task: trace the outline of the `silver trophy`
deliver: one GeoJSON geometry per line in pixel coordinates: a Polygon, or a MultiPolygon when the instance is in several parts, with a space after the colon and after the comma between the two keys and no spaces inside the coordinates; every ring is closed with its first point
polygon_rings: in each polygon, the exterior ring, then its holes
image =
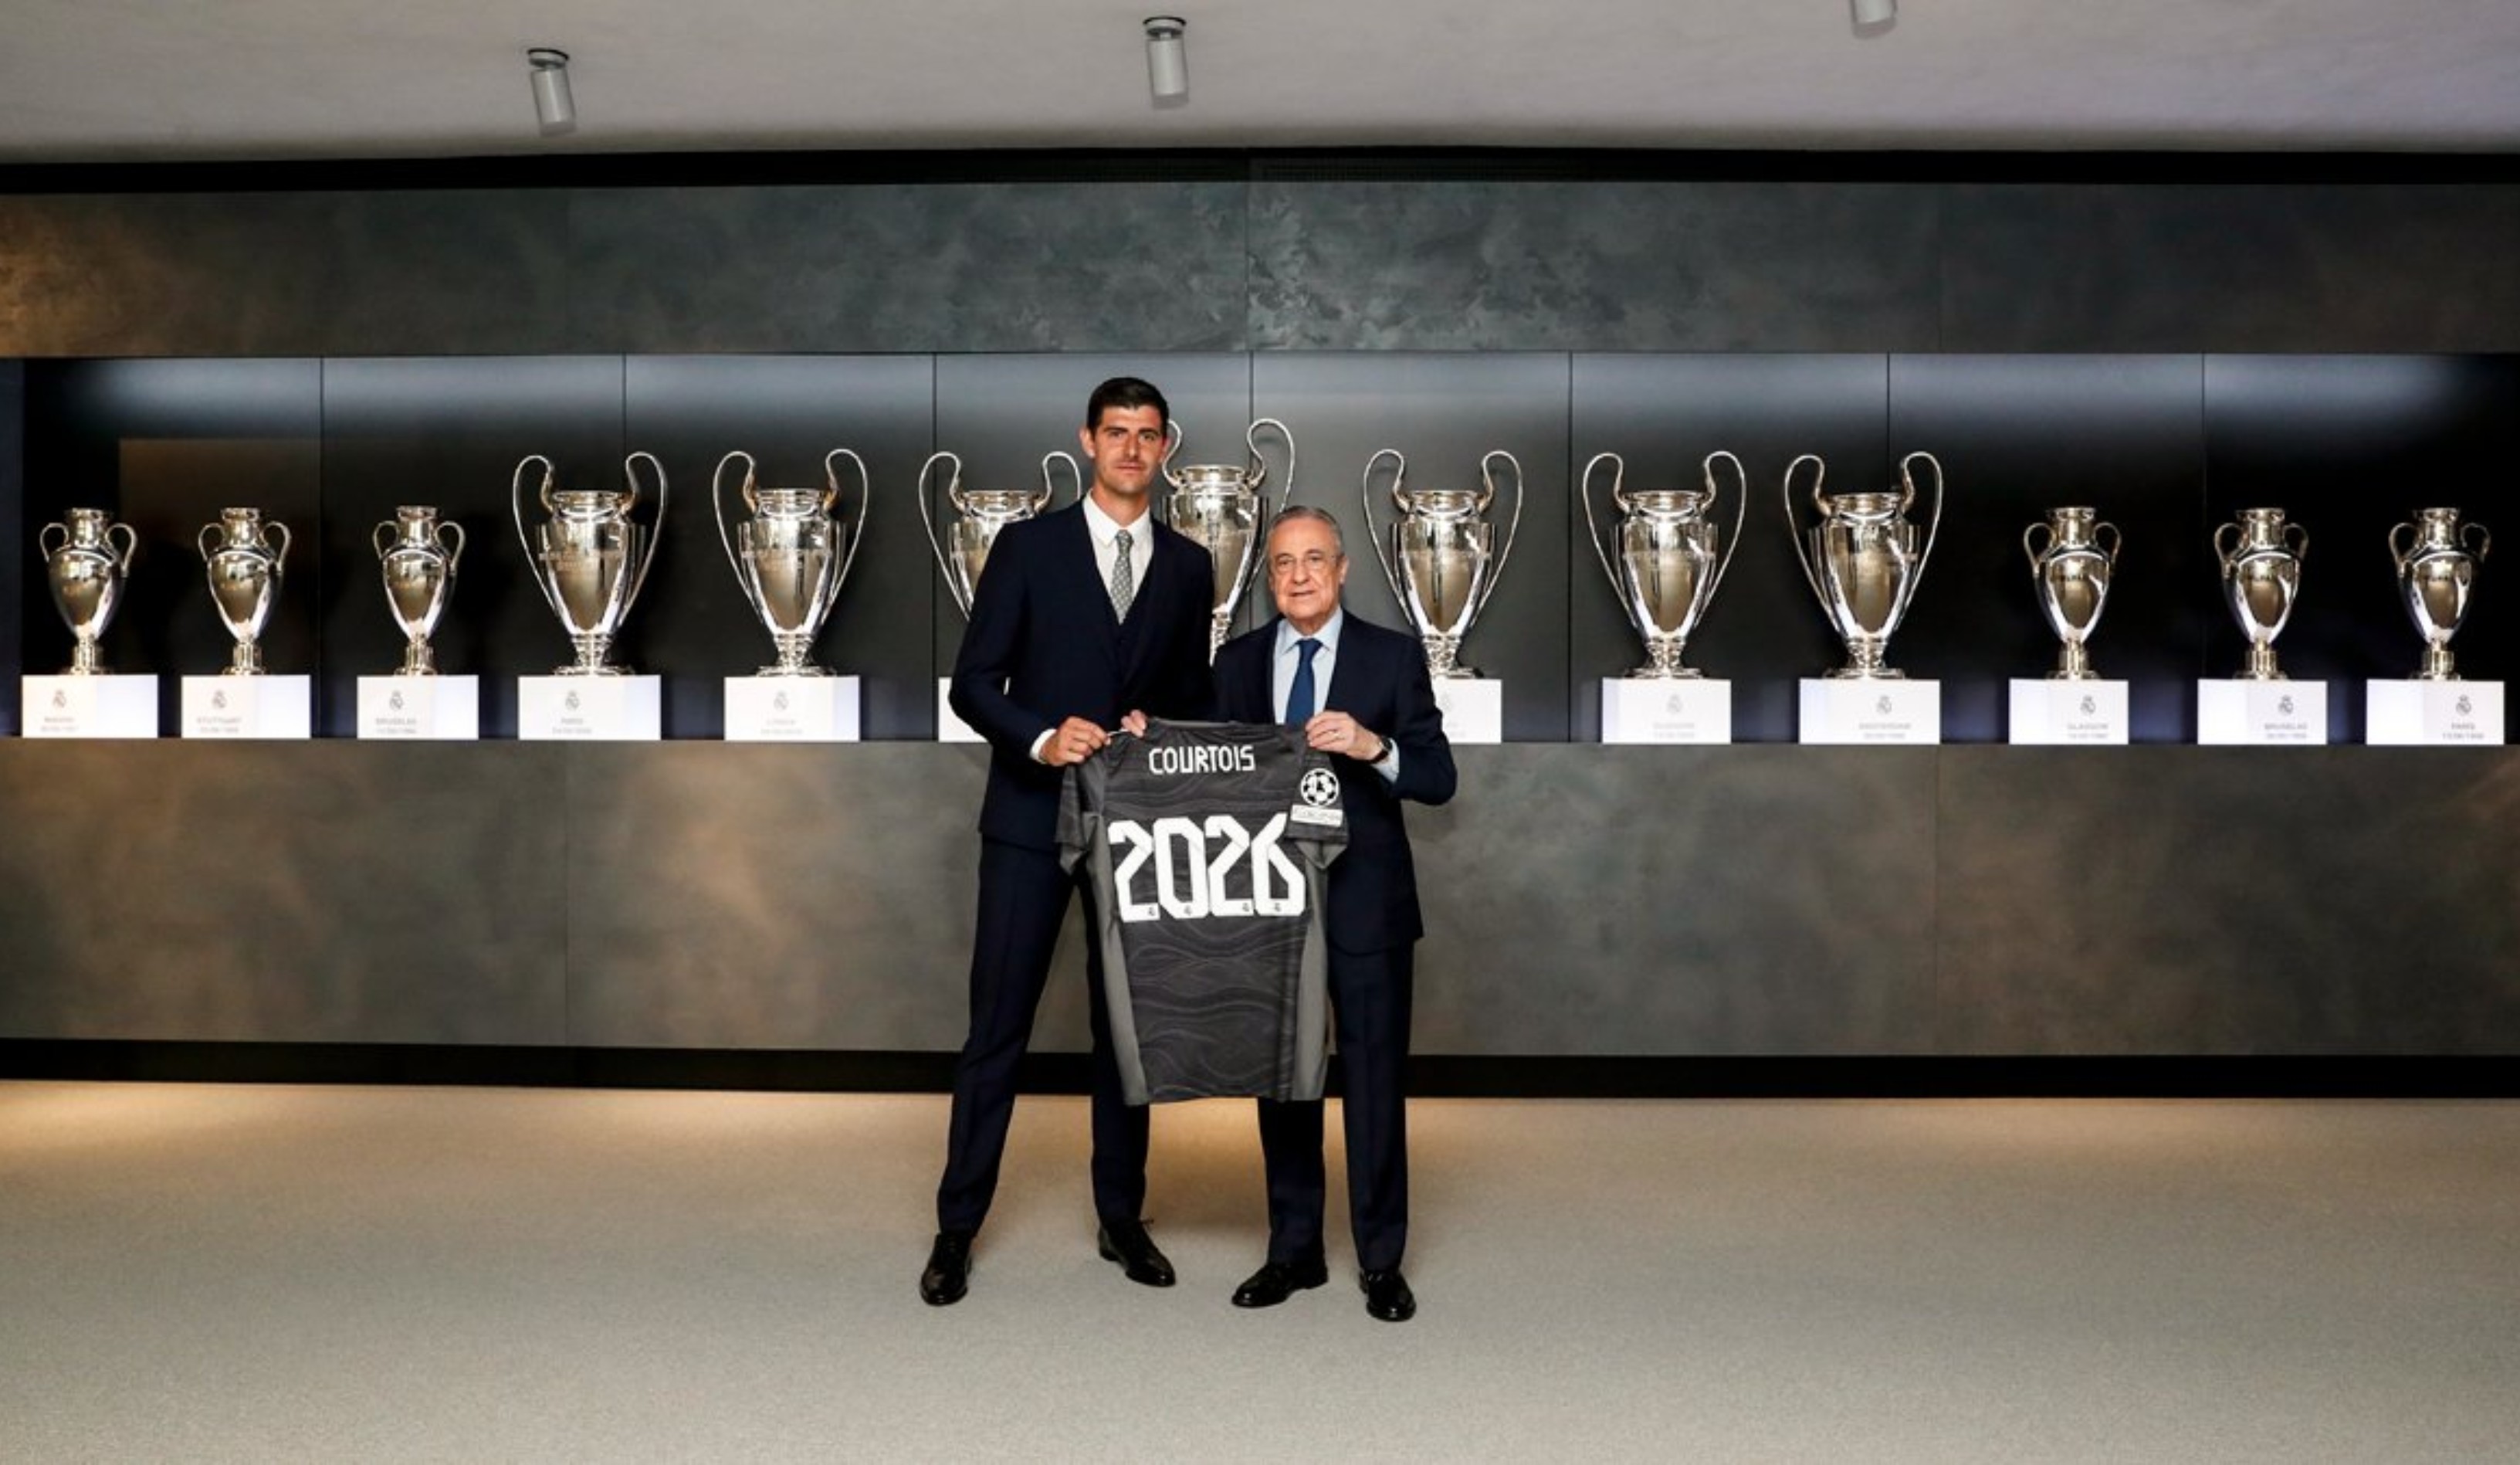
{"type": "Polygon", "coordinates": [[[1804,461],[1816,465],[1812,495],[1821,522],[1795,534],[1795,549],[1822,609],[1848,649],[1849,664],[1826,674],[1831,678],[1895,679],[1905,674],[1884,664],[1888,640],[1904,619],[1933,549],[1946,495],[1944,472],[1932,454],[1917,450],[1900,460],[1898,490],[1828,495],[1822,490],[1826,467],[1817,455],[1804,454],[1789,464],[1781,485],[1789,524],[1800,527],[1789,485],[1804,461]],[[1916,494],[1913,468],[1920,461],[1933,470],[1933,510],[1923,536],[1905,517],[1916,494]]]}
{"type": "Polygon", "coordinates": [[[1261,417],[1245,430],[1248,464],[1199,464],[1174,470],[1168,453],[1163,473],[1173,491],[1166,503],[1165,518],[1169,526],[1209,552],[1214,569],[1210,660],[1227,637],[1238,604],[1259,568],[1269,521],[1291,496],[1295,455],[1294,438],[1282,422],[1261,417]],[[1286,446],[1287,469],[1274,509],[1261,492],[1269,468],[1258,446],[1258,435],[1263,427],[1274,428],[1286,446]]]}
{"type": "Polygon", "coordinates": [[[438,520],[438,509],[428,506],[398,506],[394,520],[378,524],[372,531],[391,616],[408,640],[396,676],[425,676],[436,673],[428,638],[441,618],[465,544],[465,533],[459,525],[438,520]]]}
{"type": "Polygon", "coordinates": [[[1369,459],[1363,478],[1363,511],[1368,536],[1396,600],[1423,642],[1430,675],[1441,678],[1473,678],[1479,673],[1459,664],[1460,646],[1492,596],[1512,546],[1525,497],[1524,475],[1517,460],[1505,449],[1492,450],[1480,460],[1480,489],[1411,490],[1405,485],[1406,458],[1397,449],[1385,448],[1369,459]],[[1400,515],[1386,546],[1374,522],[1372,483],[1377,464],[1387,456],[1396,464],[1389,494],[1400,515]],[[1492,465],[1500,459],[1511,467],[1515,488],[1513,512],[1501,544],[1487,516],[1497,490],[1492,465]]]}
{"type": "Polygon", "coordinates": [[[2397,524],[2388,535],[2401,594],[2426,645],[2418,679],[2457,680],[2449,644],[2467,615],[2477,566],[2490,554],[2491,534],[2478,523],[2461,524],[2454,507],[2418,510],[2415,524],[2397,524]],[[2472,550],[2469,535],[2476,536],[2472,550]]]}
{"type": "Polygon", "coordinates": [[[73,508],[66,512],[67,523],[47,524],[38,533],[38,547],[46,567],[47,580],[54,603],[74,636],[73,659],[66,675],[106,674],[98,645],[119,603],[137,546],[136,531],[128,524],[115,524],[107,510],[73,508]]]}
{"type": "Polygon", "coordinates": [[[1605,451],[1589,461],[1579,482],[1590,541],[1630,621],[1645,643],[1649,662],[1629,675],[1650,679],[1697,678],[1701,673],[1681,664],[1687,641],[1703,617],[1738,546],[1747,500],[1747,476],[1735,455],[1719,449],[1701,461],[1704,488],[1625,489],[1623,458],[1605,451]],[[1604,541],[1595,515],[1592,485],[1596,470],[1605,462],[1613,466],[1608,497],[1620,513],[1611,541],[1604,541]],[[1713,468],[1719,460],[1732,464],[1737,484],[1734,523],[1729,534],[1721,533],[1712,516],[1721,495],[1713,468]]]}
{"type": "Polygon", "coordinates": [[[1052,506],[1057,496],[1051,469],[1055,462],[1065,463],[1079,498],[1083,495],[1082,472],[1070,454],[1055,450],[1041,460],[1042,486],[1038,490],[1006,488],[966,490],[962,485],[962,460],[950,451],[938,451],[923,464],[919,477],[919,506],[932,553],[958,607],[968,619],[976,586],[996,535],[1009,525],[1028,520],[1052,506]],[[932,471],[941,463],[951,467],[942,491],[959,516],[949,522],[944,538],[939,537],[930,503],[932,471]]]}
{"type": "Polygon", "coordinates": [[[755,481],[756,461],[739,449],[723,458],[712,477],[712,505],[724,549],[746,598],[774,641],[777,662],[759,670],[761,675],[817,676],[830,674],[810,661],[812,649],[864,538],[871,486],[865,464],[852,450],[833,448],[825,458],[826,485],[820,488],[761,488],[755,481]],[[835,464],[844,457],[854,466],[861,484],[854,526],[848,529],[831,516],[841,495],[835,464]],[[744,468],[738,491],[750,514],[729,533],[724,508],[726,469],[740,460],[744,468]]]}
{"type": "Polygon", "coordinates": [[[662,466],[652,454],[637,450],[624,458],[624,489],[556,489],[554,464],[540,454],[522,458],[512,479],[512,515],[533,577],[575,648],[575,662],[557,668],[554,674],[594,676],[628,674],[608,660],[612,642],[653,565],[669,490],[662,466]],[[630,517],[641,495],[635,465],[644,459],[657,478],[657,509],[652,523],[643,526],[630,517]],[[522,517],[525,470],[536,463],[543,467],[537,497],[551,519],[528,529],[522,517]]]}
{"type": "Polygon", "coordinates": [[[206,566],[209,588],[221,619],[237,643],[224,675],[257,675],[265,671],[257,640],[277,603],[286,554],[291,542],[291,532],[277,521],[265,525],[259,510],[248,508],[222,508],[218,523],[202,526],[196,540],[206,566]]]}
{"type": "Polygon", "coordinates": [[[2116,526],[2096,520],[2096,511],[2087,506],[2051,509],[2044,522],[2028,526],[2022,537],[2040,606],[2061,644],[2059,663],[2049,679],[2082,680],[2093,677],[2086,645],[2100,618],[2122,542],[2116,526]]]}
{"type": "Polygon", "coordinates": [[[2297,597],[2302,565],[2310,537],[2299,524],[2287,524],[2281,509],[2241,510],[2238,521],[2219,526],[2214,536],[2227,600],[2250,643],[2242,680],[2283,680],[2272,646],[2288,620],[2297,597]]]}

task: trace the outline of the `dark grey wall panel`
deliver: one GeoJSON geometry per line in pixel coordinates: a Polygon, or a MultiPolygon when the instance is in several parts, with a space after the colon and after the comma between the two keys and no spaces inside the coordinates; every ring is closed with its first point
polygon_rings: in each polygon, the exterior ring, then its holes
{"type": "Polygon", "coordinates": [[[572,249],[568,287],[574,349],[600,351],[888,351],[1232,350],[1244,346],[1244,189],[1238,183],[1171,181],[579,190],[570,195],[572,249]]]}
{"type": "MultiPolygon", "coordinates": [[[[13,684],[25,668],[22,631],[28,608],[23,600],[28,580],[33,579],[37,613],[43,612],[48,595],[40,569],[30,573],[26,567],[39,548],[35,542],[40,524],[29,528],[24,496],[25,364],[18,361],[0,361],[0,683],[13,684]]],[[[21,727],[19,699],[0,689],[0,735],[14,735],[21,727]]]]}
{"type": "MultiPolygon", "coordinates": [[[[1528,479],[1519,526],[1507,538],[1516,488],[1501,461],[1490,518],[1504,561],[1490,601],[1462,647],[1461,662],[1505,684],[1505,735],[1511,741],[1563,741],[1567,735],[1567,609],[1570,543],[1567,525],[1567,358],[1558,355],[1286,354],[1257,356],[1252,364],[1255,410],[1287,423],[1300,436],[1306,466],[1294,501],[1328,509],[1341,522],[1350,561],[1345,602],[1365,618],[1402,631],[1412,631],[1372,552],[1376,539],[1363,523],[1364,471],[1378,449],[1395,448],[1405,456],[1411,489],[1479,489],[1483,455],[1500,448],[1514,455],[1528,479]]],[[[1373,481],[1373,521],[1387,549],[1394,510],[1387,458],[1373,481]]]]}
{"type": "MultiPolygon", "coordinates": [[[[826,748],[684,745],[570,749],[570,1041],[599,1046],[954,1050],[964,1038],[978,847],[974,824],[986,768],[982,749],[911,746],[826,748]]],[[[1037,1049],[1083,1050],[1081,919],[1074,915],[1036,1034],[1037,1049]]]]}
{"type": "Polygon", "coordinates": [[[547,1044],[562,1041],[563,811],[561,750],[508,746],[167,743],[145,746],[11,742],[0,758],[0,1034],[16,1037],[321,1042],[547,1044]]]}
{"type": "Polygon", "coordinates": [[[1942,248],[1941,196],[1929,187],[1873,184],[1428,180],[1334,181],[1264,176],[1251,193],[1252,345],[1260,349],[1573,350],[1932,350],[1938,343],[1938,263],[1942,248]]]}
{"type": "MultiPolygon", "coordinates": [[[[776,656],[727,561],[710,496],[713,477],[727,453],[740,448],[756,460],[759,486],[825,488],[825,454],[845,446],[864,460],[872,484],[863,488],[845,458],[838,463],[840,519],[855,526],[868,501],[867,533],[817,647],[819,664],[860,678],[862,731],[869,738],[932,737],[934,725],[931,586],[935,578],[920,526],[914,492],[917,470],[932,448],[934,363],[925,357],[639,357],[627,362],[627,440],[657,455],[670,472],[676,499],[642,609],[646,642],[658,667],[667,669],[668,725],[677,738],[722,735],[724,677],[752,673],[776,656]]],[[[728,468],[724,511],[730,535],[744,516],[741,464],[728,468]]]]}
{"type": "MultiPolygon", "coordinates": [[[[1785,469],[1804,452],[1822,457],[1832,487],[1884,486],[1890,471],[1888,358],[1877,355],[1580,355],[1573,358],[1571,480],[1598,452],[1616,452],[1627,462],[1628,487],[1702,485],[1701,460],[1719,447],[1739,457],[1750,481],[1740,545],[1688,657],[1690,665],[1732,682],[1735,742],[1794,742],[1799,680],[1843,664],[1845,651],[1829,629],[1795,555],[1792,525],[1812,523],[1810,468],[1801,473],[1791,521],[1782,496],[1785,469]]],[[[1599,735],[1599,677],[1622,674],[1642,661],[1642,643],[1624,621],[1593,552],[1583,547],[1583,507],[1571,497],[1571,724],[1579,740],[1599,735]]],[[[1606,466],[1597,480],[1595,511],[1606,535],[1612,522],[1606,466]]],[[[1730,533],[1734,484],[1722,465],[1725,529],[1730,533]]],[[[1894,662],[1907,657],[1907,642],[1894,641],[1894,662]]]]}
{"type": "Polygon", "coordinates": [[[558,348],[562,341],[565,199],[554,190],[433,190],[211,194],[52,195],[0,198],[0,343],[16,354],[150,356],[538,351],[558,348]]]}
{"type": "Polygon", "coordinates": [[[2346,184],[2196,185],[2191,184],[1948,184],[1943,349],[1966,351],[2507,351],[2520,340],[2520,276],[2508,266],[2520,244],[2520,187],[2492,184],[2414,185],[2346,184]]]}
{"type": "Polygon", "coordinates": [[[1453,805],[1409,811],[1429,936],[1418,949],[1415,1050],[1423,1053],[1594,1055],[1637,1053],[1902,1053],[1930,1051],[1934,1031],[1935,875],[1927,851],[1935,843],[1935,750],[1557,747],[1462,749],[1462,791],[1453,805]]]}
{"type": "Polygon", "coordinates": [[[2520,835],[2519,769],[2503,754],[2415,750],[1949,750],[1942,754],[1940,1051],[1960,1054],[2483,1053],[2511,1051],[2520,1029],[2520,835]]]}

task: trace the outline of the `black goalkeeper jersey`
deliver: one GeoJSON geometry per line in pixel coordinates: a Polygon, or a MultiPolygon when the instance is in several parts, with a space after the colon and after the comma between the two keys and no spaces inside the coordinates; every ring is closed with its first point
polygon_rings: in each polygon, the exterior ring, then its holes
{"type": "Polygon", "coordinates": [[[1339,784],[1325,755],[1306,748],[1300,730],[1279,725],[1156,722],[1144,738],[1121,735],[1065,774],[1058,835],[1063,862],[1087,870],[1115,1057],[1129,1104],[1222,1096],[1317,1099],[1324,1093],[1328,1034],[1327,954],[1322,923],[1324,880],[1347,837],[1339,784]]]}

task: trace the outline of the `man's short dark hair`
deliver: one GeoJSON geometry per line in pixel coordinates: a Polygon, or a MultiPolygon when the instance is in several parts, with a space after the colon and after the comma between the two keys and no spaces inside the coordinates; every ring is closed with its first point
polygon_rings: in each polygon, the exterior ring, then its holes
{"type": "Polygon", "coordinates": [[[1132,409],[1153,407],[1165,426],[1170,424],[1169,404],[1158,389],[1147,381],[1132,377],[1116,377],[1103,382],[1095,389],[1089,399],[1085,426],[1091,431],[1098,429],[1104,411],[1110,408],[1132,409]]]}

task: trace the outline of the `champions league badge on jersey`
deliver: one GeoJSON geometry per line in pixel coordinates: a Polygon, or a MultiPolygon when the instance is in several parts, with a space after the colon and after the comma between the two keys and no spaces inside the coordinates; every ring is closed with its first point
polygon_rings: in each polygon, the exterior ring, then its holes
{"type": "Polygon", "coordinates": [[[1315,767],[1304,772],[1299,788],[1300,801],[1290,808],[1289,817],[1293,822],[1322,827],[1340,827],[1344,823],[1338,780],[1328,767],[1315,767]]]}

